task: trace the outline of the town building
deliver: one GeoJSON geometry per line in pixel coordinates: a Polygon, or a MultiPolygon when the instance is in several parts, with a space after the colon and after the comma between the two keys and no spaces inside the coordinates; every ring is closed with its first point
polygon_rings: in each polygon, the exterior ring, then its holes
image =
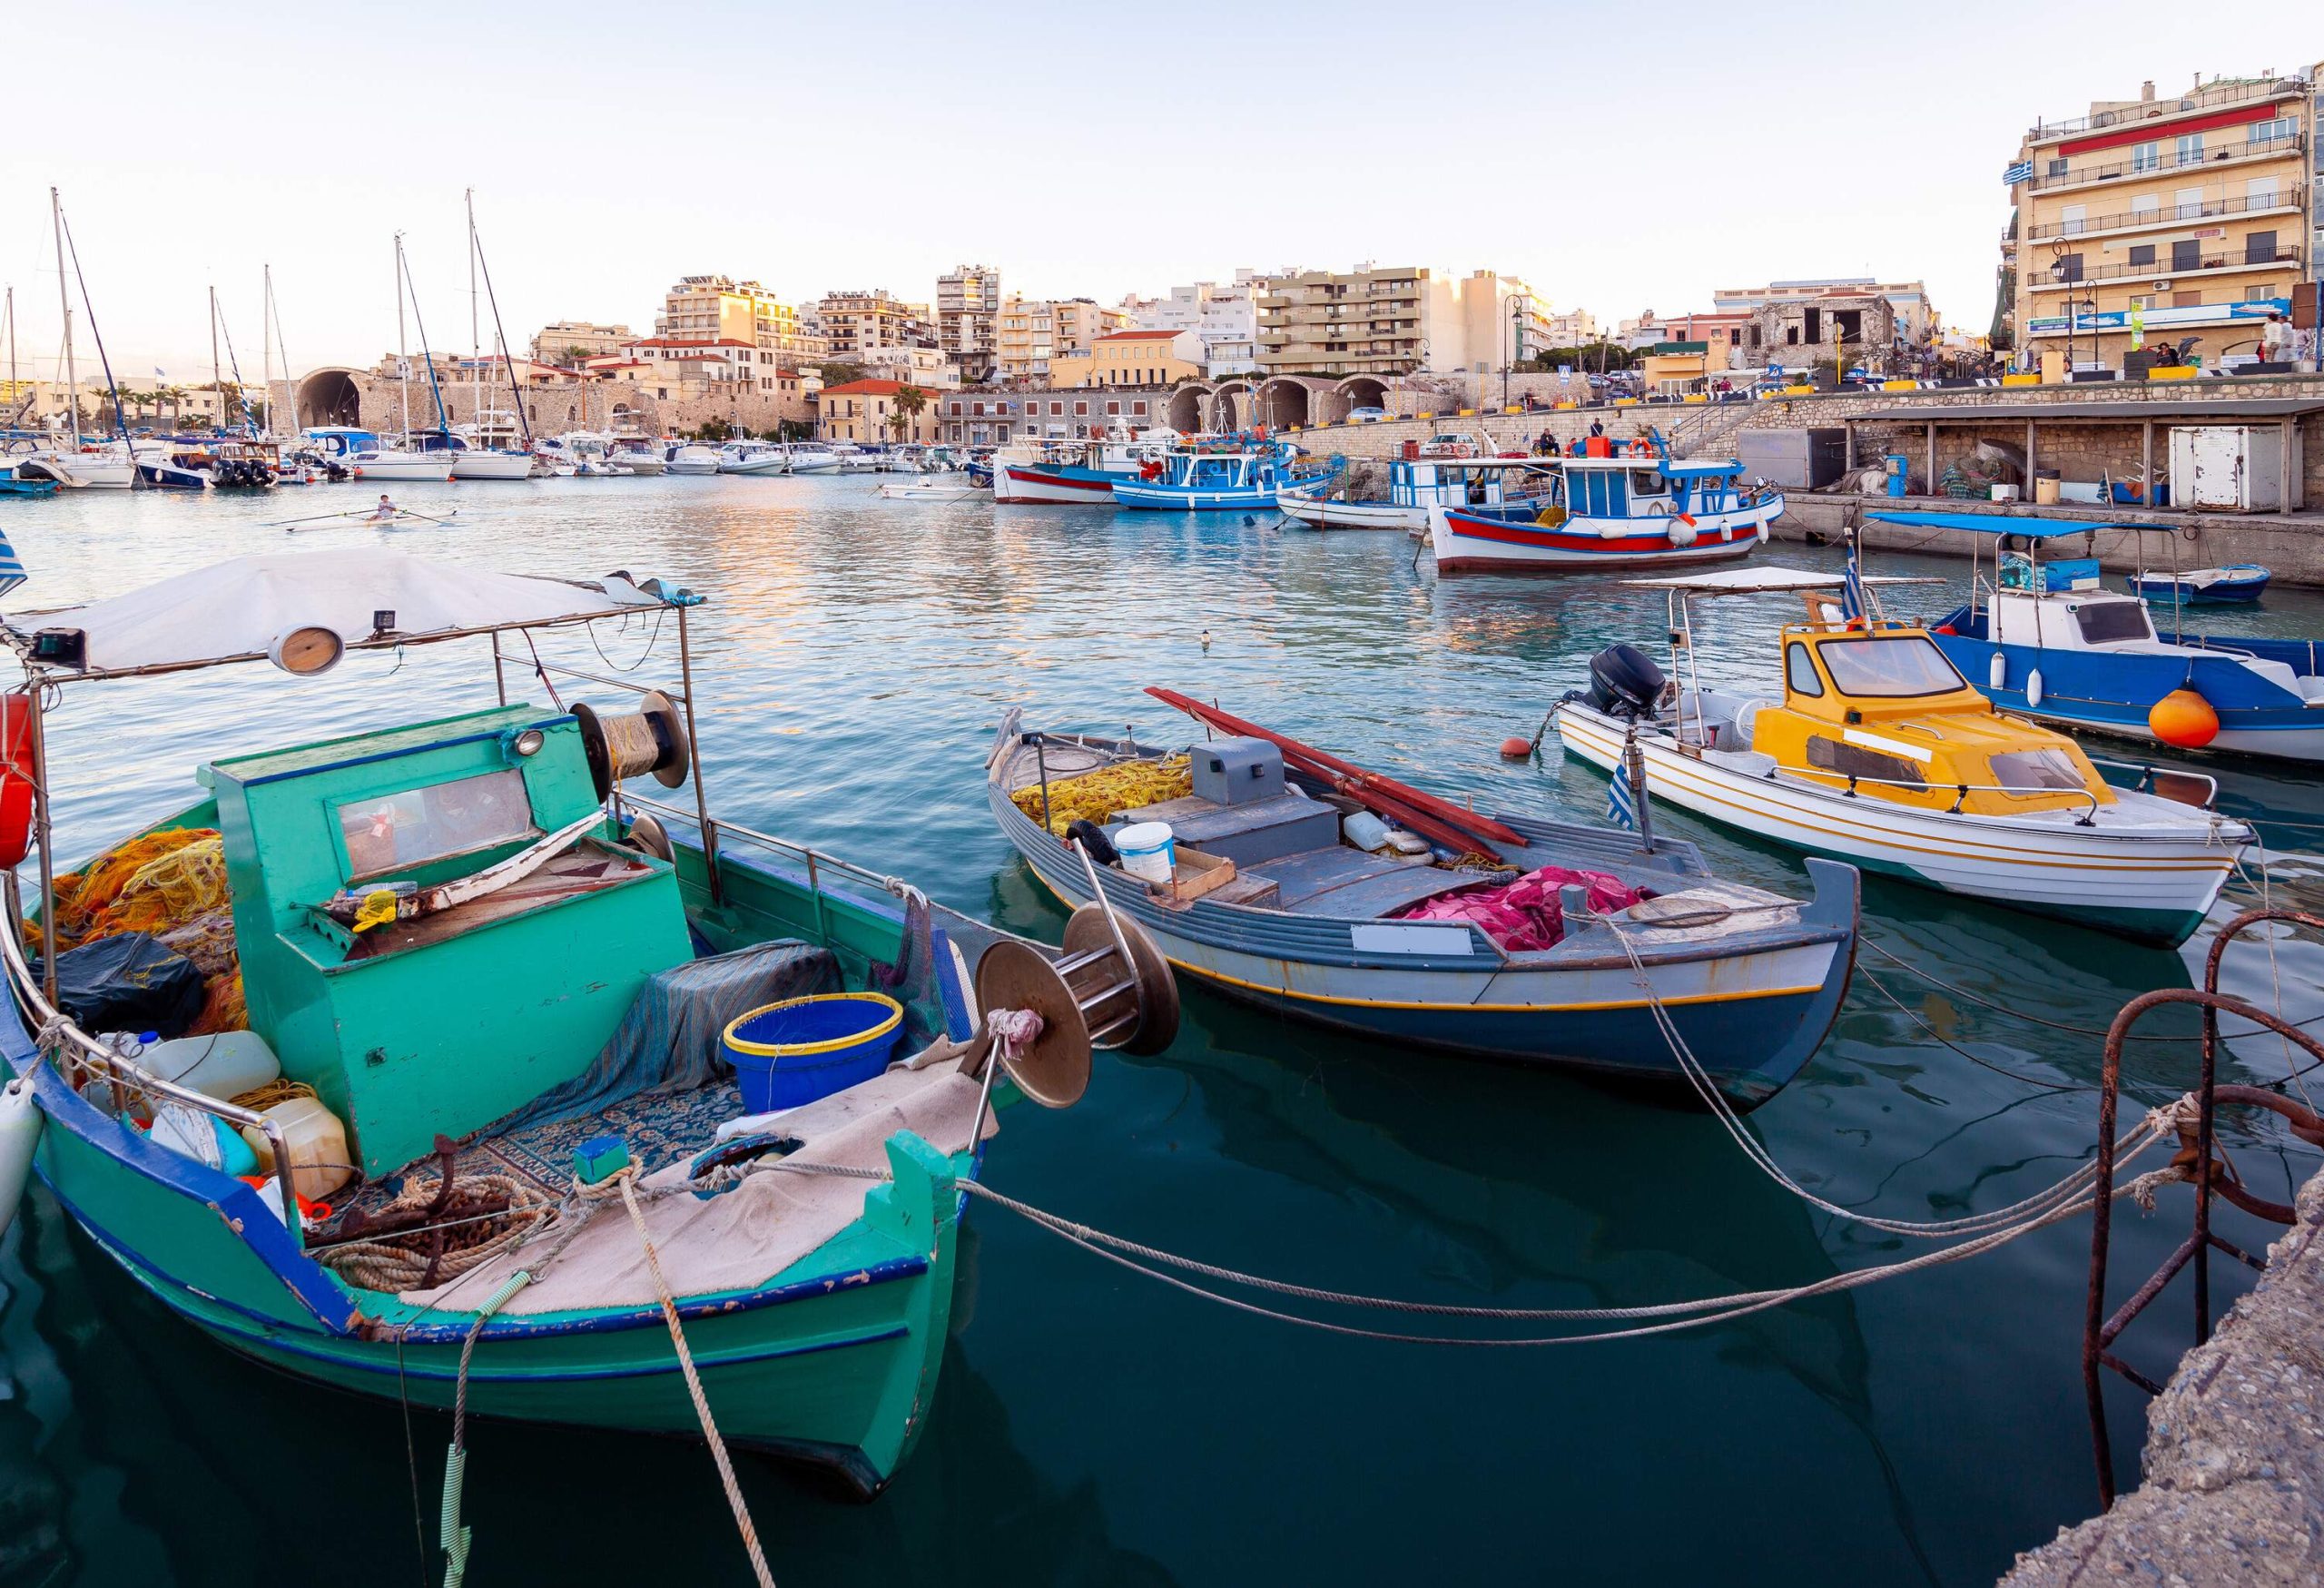
{"type": "Polygon", "coordinates": [[[937,409],[944,440],[954,445],[999,446],[1034,431],[1025,425],[1025,410],[1039,406],[1039,398],[995,389],[980,387],[946,392],[938,399],[937,409]]]}
{"type": "Polygon", "coordinates": [[[1078,439],[1123,431],[1139,431],[1165,423],[1170,394],[1164,388],[1085,387],[1072,388],[1042,385],[1029,388],[981,388],[942,393],[936,406],[945,441],[968,446],[1004,444],[1015,439],[1078,439]]]}
{"type": "Polygon", "coordinates": [[[1462,278],[1423,268],[1363,265],[1349,271],[1295,271],[1268,279],[1258,299],[1258,367],[1265,374],[1354,375],[1492,370],[1526,357],[1526,345],[1545,333],[1533,329],[1535,295],[1522,281],[1483,270],[1462,278]]]}
{"type": "Polygon", "coordinates": [[[1002,304],[1000,273],[990,266],[964,264],[939,278],[936,313],[939,348],[958,365],[963,378],[975,381],[990,375],[995,361],[995,324],[1002,304]]]}
{"type": "Polygon", "coordinates": [[[1600,334],[1595,315],[1585,310],[1577,309],[1553,315],[1545,314],[1541,325],[1541,347],[1545,349],[1574,348],[1596,341],[1600,334]]]}
{"type": "Polygon", "coordinates": [[[836,362],[866,363],[881,349],[937,348],[939,338],[926,304],[907,303],[882,290],[827,292],[816,306],[815,319],[824,342],[827,357],[836,362]]]}
{"type": "Polygon", "coordinates": [[[850,441],[866,444],[918,442],[932,443],[940,439],[941,422],[937,412],[939,398],[909,383],[882,379],[864,379],[822,389],[817,395],[817,437],[827,441],[850,441]]]}
{"type": "Polygon", "coordinates": [[[1201,338],[1193,330],[1138,330],[1118,331],[1097,337],[1088,350],[1055,355],[1050,361],[1051,385],[1063,388],[1111,387],[1167,387],[1204,375],[1206,352],[1201,338]]]}
{"type": "Polygon", "coordinates": [[[701,342],[740,340],[769,352],[777,365],[812,362],[823,356],[826,350],[818,338],[803,324],[799,310],[778,300],[756,281],[737,281],[724,275],[684,276],[665,295],[664,309],[656,317],[655,337],[701,342]]]}
{"type": "Polygon", "coordinates": [[[960,367],[937,348],[899,346],[872,349],[855,360],[867,376],[897,380],[930,389],[954,389],[961,384],[960,367]]]}
{"type": "Polygon", "coordinates": [[[2007,173],[2016,210],[2004,250],[2014,269],[2012,315],[2019,363],[2031,368],[2054,351],[2082,369],[2121,368],[2124,354],[2153,345],[2192,343],[2192,355],[2206,361],[2257,351],[2271,313],[2290,318],[2292,286],[2312,275],[2318,238],[2310,196],[2319,71],[2201,81],[2183,94],[2160,97],[2148,82],[2136,99],[2093,102],[2083,116],[2029,128],[2007,173]]]}
{"type": "Polygon", "coordinates": [[[624,344],[635,339],[635,333],[625,325],[566,321],[553,322],[537,332],[530,341],[530,358],[537,363],[576,370],[590,359],[614,356],[624,344]]]}
{"type": "Polygon", "coordinates": [[[1088,350],[1097,338],[1126,328],[1128,316],[1121,309],[1102,307],[1090,299],[1034,300],[1012,298],[1004,302],[996,324],[996,373],[1003,380],[1050,380],[1050,360],[1061,353],[1088,350]]]}
{"type": "Polygon", "coordinates": [[[1714,289],[1712,295],[1713,311],[1722,314],[1749,314],[1765,307],[1808,303],[1835,295],[1882,297],[1886,300],[1905,340],[1915,344],[1927,343],[1937,332],[1940,323],[1925,285],[1918,281],[1882,282],[1868,275],[1774,281],[1760,287],[1714,289]]]}
{"type": "Polygon", "coordinates": [[[1237,268],[1232,283],[1198,282],[1171,288],[1167,296],[1155,299],[1126,299],[1122,306],[1130,330],[1192,331],[1202,340],[1204,373],[1215,378],[1256,370],[1257,301],[1264,279],[1248,268],[1237,268]]]}

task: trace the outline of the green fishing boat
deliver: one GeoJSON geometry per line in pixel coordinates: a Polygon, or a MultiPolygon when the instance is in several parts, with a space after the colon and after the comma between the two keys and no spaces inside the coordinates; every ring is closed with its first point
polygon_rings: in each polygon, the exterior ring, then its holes
{"type": "Polygon", "coordinates": [[[0,1120],[87,1239],[176,1314],[225,1346],[315,1384],[525,1422],[702,1436],[816,1465],[867,1497],[892,1478],[928,1419],[947,1329],[962,1208],[1005,1104],[1069,1105],[1087,1080],[1090,1046],[1159,1050],[1177,1019],[1167,970],[1134,924],[1093,905],[1072,922],[1064,951],[1033,945],[933,906],[906,883],[713,816],[695,760],[690,593],[618,575],[590,584],[497,575],[370,550],[246,557],[78,609],[10,619],[27,679],[0,726],[1,783],[37,764],[44,715],[64,695],[193,667],[266,664],[310,676],[352,652],[463,642],[491,661],[478,707],[207,763],[183,805],[64,877],[45,852],[46,807],[28,813],[42,897],[9,902],[27,930],[0,942],[22,1021],[0,1035],[37,1138],[0,1120]],[[622,711],[560,701],[556,686],[631,687],[540,658],[539,639],[608,621],[674,629],[678,679],[622,711]],[[785,1036],[783,1019],[869,1010],[864,1029],[785,1036]],[[548,698],[512,698],[519,677],[548,698]]]}

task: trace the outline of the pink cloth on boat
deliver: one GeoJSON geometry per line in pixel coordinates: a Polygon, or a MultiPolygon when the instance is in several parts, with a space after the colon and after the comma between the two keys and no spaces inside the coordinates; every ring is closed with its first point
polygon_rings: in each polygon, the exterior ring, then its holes
{"type": "Polygon", "coordinates": [[[1611,913],[1630,907],[1652,895],[1646,890],[1633,888],[1607,873],[1553,866],[1539,869],[1505,883],[1485,885],[1439,895],[1397,913],[1395,919],[1458,922],[1474,924],[1507,952],[1532,952],[1552,948],[1563,936],[1563,917],[1558,895],[1562,885],[1585,885],[1589,908],[1596,913],[1611,913]]]}

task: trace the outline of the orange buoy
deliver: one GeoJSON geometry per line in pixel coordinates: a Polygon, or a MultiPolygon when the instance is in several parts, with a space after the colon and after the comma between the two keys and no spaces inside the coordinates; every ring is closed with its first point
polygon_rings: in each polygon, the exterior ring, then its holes
{"type": "Polygon", "coordinates": [[[1523,736],[1512,736],[1504,740],[1500,746],[1500,754],[1504,759],[1518,761],[1529,758],[1532,752],[1532,742],[1523,736]]]}
{"type": "Polygon", "coordinates": [[[2148,725],[2159,741],[2179,748],[2201,748],[2214,740],[2221,727],[2218,715],[2209,701],[2198,690],[2183,686],[2158,700],[2149,712],[2148,725]]]}

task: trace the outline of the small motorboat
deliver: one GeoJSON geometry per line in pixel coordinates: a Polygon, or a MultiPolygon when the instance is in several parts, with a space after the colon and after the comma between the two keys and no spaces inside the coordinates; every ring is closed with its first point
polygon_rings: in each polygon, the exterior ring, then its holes
{"type": "Polygon", "coordinates": [[[1016,708],[1004,717],[987,761],[989,807],[1040,883],[1069,905],[1089,901],[1094,882],[1115,913],[1140,924],[1173,964],[1230,998],[1391,1043],[1553,1067],[1687,1090],[1698,1079],[1664,1036],[1667,1017],[1718,1092],[1741,1110],[1765,1102],[1797,1074],[1831,1026],[1851,972],[1857,931],[1858,873],[1846,864],[1810,861],[1814,898],[1801,902],[1713,875],[1694,844],[1600,826],[1476,812],[1382,777],[1168,690],[1149,693],[1225,735],[1175,750],[1123,738],[1022,730],[1016,708]],[[1081,838],[1106,863],[1086,869],[1067,838],[1081,838]]]}
{"type": "Polygon", "coordinates": [[[878,488],[878,493],[882,498],[892,499],[944,502],[962,500],[980,494],[979,487],[956,476],[921,475],[905,480],[884,482],[878,488]]]}
{"type": "Polygon", "coordinates": [[[1525,458],[1445,458],[1391,459],[1385,498],[1352,498],[1344,489],[1297,488],[1278,492],[1277,508],[1290,520],[1319,529],[1401,529],[1415,537],[1427,532],[1431,508],[1456,507],[1494,510],[1526,501],[1537,514],[1545,498],[1531,498],[1525,492],[1555,478],[1556,459],[1525,458]]]}
{"type": "Polygon", "coordinates": [[[0,495],[27,498],[54,496],[61,487],[54,478],[34,478],[10,474],[0,474],[0,495]]]}
{"type": "Polygon", "coordinates": [[[2189,606],[2252,604],[2259,601],[2271,578],[2271,570],[2261,565],[2244,563],[2176,572],[2147,572],[2132,575],[2129,581],[2130,592],[2155,604],[2189,606]]]}
{"type": "Polygon", "coordinates": [[[1137,474],[1114,478],[1110,488],[1114,502],[1118,508],[1184,511],[1221,511],[1275,508],[1283,490],[1314,491],[1324,488],[1343,471],[1338,459],[1320,467],[1303,463],[1297,447],[1286,440],[1256,444],[1177,449],[1141,465],[1137,474]]]}
{"type": "Polygon", "coordinates": [[[722,457],[718,449],[708,445],[694,443],[678,447],[668,456],[666,472],[673,475],[692,476],[710,476],[719,473],[722,457]]]}
{"type": "Polygon", "coordinates": [[[1567,753],[1620,776],[1634,745],[1649,795],[1736,830],[1948,893],[2063,919],[2169,947],[2183,942],[2201,921],[2254,833],[2211,808],[2218,785],[2203,774],[2135,766],[2137,788],[2112,787],[2073,739],[2000,711],[1965,679],[1927,630],[1871,613],[1847,613],[1831,601],[1844,576],[1775,567],[1624,582],[1668,593],[1672,677],[1630,646],[1613,646],[1591,659],[1588,689],[1571,691],[1551,709],[1567,753]],[[1691,599],[1792,591],[1807,596],[1810,619],[1782,629],[1780,697],[1703,687],[1697,678],[1691,599]],[[2153,791],[2189,790],[2190,804],[2153,791]]]}
{"type": "Polygon", "coordinates": [[[2309,637],[2205,636],[2181,628],[2174,610],[2102,587],[2101,563],[2090,551],[2098,532],[2122,531],[2138,538],[2177,533],[2170,525],[2110,520],[2073,520],[2022,513],[1881,510],[1866,517],[1908,527],[1961,529],[1994,541],[1995,558],[1984,565],[1983,539],[1974,545],[1970,601],[1933,625],[1929,634],[1964,675],[2004,709],[2074,728],[2146,739],[2190,751],[2222,751],[2309,762],[2324,761],[2324,647],[2309,637]],[[2052,557],[2044,548],[2067,538],[2087,538],[2080,557],[2052,557]],[[2168,633],[2157,630],[2156,613],[2172,618],[2168,633]]]}

